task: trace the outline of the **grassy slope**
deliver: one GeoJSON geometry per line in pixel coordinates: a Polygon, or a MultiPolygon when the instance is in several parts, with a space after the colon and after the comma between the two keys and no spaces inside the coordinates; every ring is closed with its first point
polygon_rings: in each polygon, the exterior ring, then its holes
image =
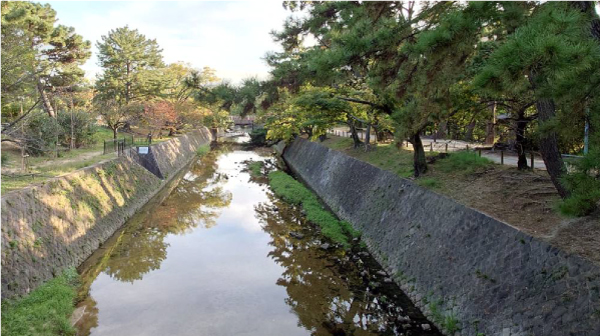
{"type": "Polygon", "coordinates": [[[76,287],[78,283],[78,273],[73,269],[69,269],[64,274],[51,280],[39,287],[28,295],[15,301],[6,301],[2,302],[1,326],[2,335],[7,336],[41,336],[64,335],[74,335],[75,331],[71,325],[69,319],[74,309],[74,302],[76,295],[76,287]]]}
{"type": "MultiPolygon", "coordinates": [[[[114,153],[102,155],[104,141],[113,139],[113,135],[112,131],[104,127],[100,127],[95,135],[96,142],[89,147],[60,152],[60,157],[54,158],[52,154],[28,158],[30,170],[34,175],[13,176],[3,175],[1,187],[1,194],[11,191],[21,189],[30,185],[42,182],[50,178],[66,174],[85,167],[90,166],[107,159],[114,157],[114,153]]],[[[20,153],[13,151],[2,151],[8,160],[6,167],[15,169],[20,167],[21,160],[20,153]]],[[[153,142],[160,142],[169,140],[168,136],[160,139],[153,139],[153,142]]],[[[130,135],[119,134],[119,138],[130,135]]]]}
{"type": "Polygon", "coordinates": [[[315,194],[291,176],[281,171],[274,171],[269,174],[269,183],[275,194],[291,204],[300,205],[306,214],[306,218],[311,222],[317,224],[321,229],[322,234],[333,241],[347,247],[350,245],[349,239],[360,236],[358,232],[354,230],[348,222],[340,221],[322,206],[315,194]]]}

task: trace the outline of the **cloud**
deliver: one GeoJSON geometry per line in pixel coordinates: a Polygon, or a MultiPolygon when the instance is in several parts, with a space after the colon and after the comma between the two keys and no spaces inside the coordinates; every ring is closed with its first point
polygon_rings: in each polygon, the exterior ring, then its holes
{"type": "Polygon", "coordinates": [[[92,57],[84,66],[87,78],[94,78],[101,70],[97,65],[97,50],[95,45],[102,35],[107,35],[110,30],[127,25],[131,28],[137,29],[148,38],[154,38],[163,49],[164,60],[168,63],[180,61],[189,63],[198,68],[208,66],[216,69],[219,77],[238,83],[245,77],[254,77],[265,78],[268,74],[268,67],[262,59],[267,52],[280,50],[279,46],[271,40],[270,31],[280,29],[285,19],[290,13],[285,11],[278,2],[158,2],[134,1],[132,2],[49,2],[56,11],[59,23],[75,27],[76,31],[93,44],[92,57]]]}

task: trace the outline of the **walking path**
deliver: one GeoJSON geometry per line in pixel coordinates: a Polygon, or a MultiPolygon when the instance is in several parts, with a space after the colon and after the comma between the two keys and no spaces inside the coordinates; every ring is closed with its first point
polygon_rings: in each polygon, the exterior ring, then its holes
{"type": "MultiPolygon", "coordinates": [[[[423,147],[426,151],[449,152],[464,150],[473,150],[481,145],[480,143],[457,140],[439,139],[434,140],[430,138],[422,138],[423,147]]],[[[512,166],[518,166],[518,156],[510,152],[505,151],[504,153],[498,150],[481,150],[481,156],[489,159],[498,164],[502,164],[512,166]]],[[[329,131],[328,133],[333,135],[345,137],[350,137],[351,135],[348,128],[340,127],[335,127],[334,129],[329,131]]],[[[544,162],[539,156],[534,156],[533,165],[535,169],[546,170],[544,162]]],[[[403,141],[402,148],[408,150],[413,150],[412,144],[403,141]]],[[[358,132],[360,138],[364,141],[364,133],[361,131],[358,132]]],[[[531,166],[531,157],[528,155],[528,165],[531,166]]],[[[374,133],[370,135],[372,139],[376,138],[374,133]]]]}

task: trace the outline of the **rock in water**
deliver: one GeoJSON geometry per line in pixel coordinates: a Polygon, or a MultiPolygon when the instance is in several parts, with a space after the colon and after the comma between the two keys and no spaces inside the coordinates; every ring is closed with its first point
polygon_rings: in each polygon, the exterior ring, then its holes
{"type": "Polygon", "coordinates": [[[303,234],[295,232],[290,232],[290,236],[297,239],[301,239],[305,236],[303,234]]]}

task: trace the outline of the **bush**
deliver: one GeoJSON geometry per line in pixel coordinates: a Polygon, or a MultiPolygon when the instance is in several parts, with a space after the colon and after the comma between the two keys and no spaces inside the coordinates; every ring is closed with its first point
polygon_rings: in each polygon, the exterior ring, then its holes
{"type": "Polygon", "coordinates": [[[59,146],[70,147],[71,137],[71,122],[73,122],[73,134],[75,147],[77,148],[95,143],[98,140],[95,134],[98,130],[93,115],[84,111],[73,111],[73,120],[71,120],[71,112],[59,112],[56,119],[44,113],[40,113],[35,115],[30,119],[25,132],[26,140],[27,152],[34,155],[39,155],[54,149],[57,139],[59,146]]]}
{"type": "Polygon", "coordinates": [[[40,155],[55,148],[57,137],[60,139],[60,135],[64,133],[64,129],[58,123],[56,119],[50,117],[44,113],[39,113],[33,116],[32,116],[28,123],[25,133],[26,139],[25,141],[28,153],[34,155],[40,155]]]}
{"type": "Polygon", "coordinates": [[[58,114],[58,124],[61,126],[62,132],[59,136],[59,141],[63,146],[68,147],[70,146],[71,138],[71,121],[73,124],[73,133],[75,148],[78,148],[95,143],[97,140],[94,135],[98,130],[94,116],[88,112],[82,111],[74,111],[71,118],[71,112],[62,112],[58,114]]]}
{"type": "Polygon", "coordinates": [[[264,128],[258,128],[260,129],[255,129],[250,132],[249,135],[251,139],[250,144],[254,146],[266,146],[267,144],[266,136],[268,131],[264,128]]]}
{"type": "Polygon", "coordinates": [[[578,162],[572,163],[576,168],[576,172],[566,175],[562,180],[563,184],[572,194],[562,202],[559,207],[561,213],[571,216],[583,216],[589,214],[596,209],[600,200],[600,180],[598,176],[600,173],[600,150],[596,150],[591,152],[578,162]]]}

